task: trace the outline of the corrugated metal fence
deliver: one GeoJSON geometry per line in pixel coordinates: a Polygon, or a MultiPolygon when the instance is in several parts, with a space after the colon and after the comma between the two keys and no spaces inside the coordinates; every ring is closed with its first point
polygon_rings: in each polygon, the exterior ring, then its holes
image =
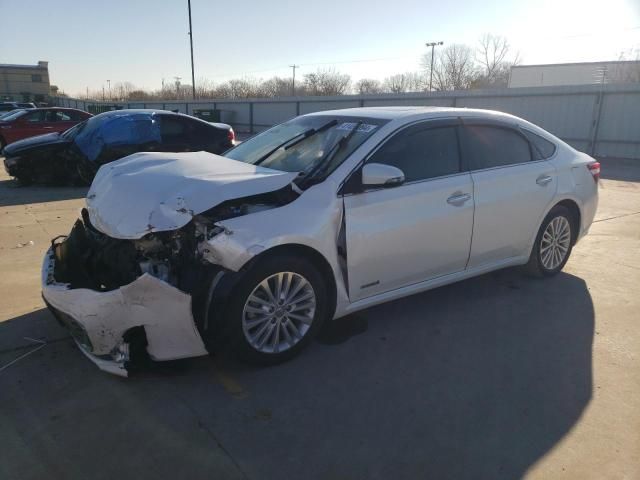
{"type": "Polygon", "coordinates": [[[213,109],[221,111],[221,121],[232,125],[236,131],[254,133],[298,115],[318,111],[366,106],[447,106],[491,109],[511,113],[537,124],[581,150],[598,156],[640,159],[640,85],[604,85],[596,86],[541,87],[424,93],[365,95],[351,95],[328,97],[294,97],[271,99],[260,99],[189,101],[158,101],[121,103],[94,102],[62,97],[54,99],[59,106],[66,106],[88,110],[90,105],[117,105],[124,108],[143,108],[173,110],[191,115],[196,109],[213,109]]]}

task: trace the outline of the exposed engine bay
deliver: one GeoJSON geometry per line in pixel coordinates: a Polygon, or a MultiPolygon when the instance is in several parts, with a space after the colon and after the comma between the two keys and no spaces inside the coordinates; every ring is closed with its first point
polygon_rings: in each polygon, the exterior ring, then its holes
{"type": "Polygon", "coordinates": [[[72,288],[86,288],[98,291],[110,291],[128,284],[145,273],[165,282],[187,293],[193,293],[195,280],[202,277],[197,273],[211,264],[206,257],[206,241],[224,232],[224,228],[215,224],[217,222],[281,206],[294,200],[298,195],[290,185],[277,191],[228,201],[193,217],[192,221],[178,230],[150,233],[139,239],[133,240],[112,238],[97,230],[91,223],[87,209],[83,209],[70,234],[64,240],[54,239],[53,244],[56,260],[54,276],[58,282],[67,283],[72,288]]]}

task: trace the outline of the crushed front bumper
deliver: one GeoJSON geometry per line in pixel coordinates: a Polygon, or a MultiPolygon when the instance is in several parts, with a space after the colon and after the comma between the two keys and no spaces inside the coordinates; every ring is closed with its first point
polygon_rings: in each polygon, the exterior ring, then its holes
{"type": "Polygon", "coordinates": [[[103,371],[127,377],[128,346],[123,338],[124,334],[133,327],[144,327],[148,343],[147,351],[152,360],[172,360],[208,354],[194,320],[191,307],[191,296],[161,280],[147,274],[142,275],[132,282],[115,290],[100,292],[85,288],[71,289],[68,284],[57,282],[54,277],[55,257],[53,249],[49,249],[45,255],[42,267],[42,295],[47,305],[59,321],[67,328],[82,351],[89,358],[103,371]]]}

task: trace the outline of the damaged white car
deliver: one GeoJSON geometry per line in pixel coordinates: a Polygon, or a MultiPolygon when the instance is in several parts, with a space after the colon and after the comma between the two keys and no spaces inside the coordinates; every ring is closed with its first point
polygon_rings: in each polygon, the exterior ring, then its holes
{"type": "Polygon", "coordinates": [[[87,196],[87,206],[68,237],[55,239],[43,262],[43,297],[55,315],[70,331],[83,352],[102,369],[123,376],[136,355],[147,355],[154,360],[171,360],[225,350],[256,363],[273,364],[295,356],[313,337],[322,323],[377,304],[504,267],[527,264],[528,270],[541,275],[555,275],[565,264],[576,241],[587,232],[596,211],[599,164],[538,127],[510,115],[479,110],[418,107],[390,107],[329,111],[302,116],[267,130],[220,156],[204,153],[138,153],[101,167],[87,196]]]}

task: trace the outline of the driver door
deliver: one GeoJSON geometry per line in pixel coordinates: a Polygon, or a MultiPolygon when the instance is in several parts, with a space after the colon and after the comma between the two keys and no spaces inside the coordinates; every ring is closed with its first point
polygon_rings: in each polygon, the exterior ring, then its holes
{"type": "Polygon", "coordinates": [[[366,163],[381,163],[400,168],[404,173],[406,182],[396,187],[356,188],[356,193],[344,194],[349,294],[352,302],[437,277],[462,271],[466,268],[470,250],[474,212],[473,184],[470,174],[461,170],[457,120],[419,122],[395,134],[370,156],[366,163]]]}

